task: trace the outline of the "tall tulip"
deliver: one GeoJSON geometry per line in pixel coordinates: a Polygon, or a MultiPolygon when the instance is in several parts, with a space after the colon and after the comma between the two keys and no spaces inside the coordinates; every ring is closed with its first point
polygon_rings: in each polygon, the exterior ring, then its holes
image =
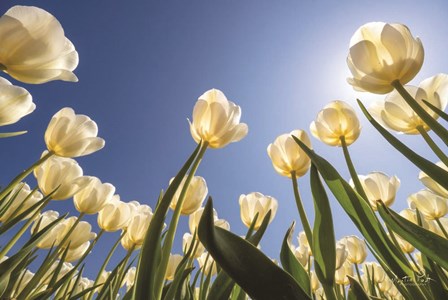
{"type": "Polygon", "coordinates": [[[66,157],[77,157],[87,155],[97,151],[103,148],[105,144],[104,139],[97,137],[98,131],[97,124],[86,115],[76,114],[72,108],[65,107],[56,113],[52,118],[45,133],[45,140],[48,150],[59,156],[66,157]]]}
{"type": "Polygon", "coordinates": [[[351,145],[360,135],[361,128],[359,120],[353,108],[347,102],[335,100],[329,103],[317,114],[316,120],[311,123],[310,129],[313,136],[326,144],[332,146],[341,146],[342,144],[341,138],[344,138],[346,145],[351,145]]]}
{"type": "Polygon", "coordinates": [[[115,187],[109,183],[102,183],[99,179],[95,177],[91,177],[91,181],[85,188],[78,192],[74,196],[74,203],[77,210],[82,213],[89,214],[94,214],[99,212],[107,203],[111,201],[115,191],[115,187]]]}
{"type": "Polygon", "coordinates": [[[13,85],[7,80],[0,77],[0,126],[12,124],[17,122],[23,117],[31,113],[35,110],[36,106],[33,102],[31,94],[28,91],[21,87],[13,85]]]}
{"type": "MultiPolygon", "coordinates": [[[[86,242],[92,240],[96,238],[96,234],[92,230],[92,226],[88,222],[84,221],[80,221],[72,231],[65,245],[64,246],[68,245],[69,249],[74,249],[79,247],[86,242]]],[[[63,225],[61,230],[60,230],[57,238],[59,243],[62,241],[76,223],[77,221],[77,217],[70,217],[61,222],[62,226],[63,225]]]]}
{"type": "Polygon", "coordinates": [[[198,144],[201,140],[207,142],[209,147],[214,148],[222,148],[230,143],[239,141],[247,135],[248,131],[248,126],[244,123],[240,123],[241,109],[238,105],[228,100],[222,91],[215,89],[210,89],[200,96],[194,107],[192,121],[189,121],[191,135],[198,144]]]}
{"type": "Polygon", "coordinates": [[[386,94],[393,90],[392,82],[398,80],[401,84],[405,84],[414,78],[421,68],[424,58],[424,52],[422,44],[419,38],[414,38],[408,28],[403,24],[376,22],[372,22],[363,25],[355,32],[350,41],[350,48],[347,63],[353,77],[348,79],[348,83],[352,85],[355,90],[364,91],[379,94],[386,94]]]}
{"type": "Polygon", "coordinates": [[[311,149],[311,143],[308,136],[304,130],[294,130],[292,132],[278,136],[273,143],[269,144],[267,148],[267,152],[272,162],[274,169],[281,175],[291,178],[291,173],[294,172],[297,177],[301,177],[309,170],[311,162],[310,159],[294,140],[292,136],[296,137],[311,149]]]}
{"type": "Polygon", "coordinates": [[[65,37],[64,31],[61,25],[56,18],[45,10],[32,6],[14,6],[5,13],[0,19],[0,39],[2,42],[0,53],[0,69],[21,82],[36,84],[43,83],[54,80],[72,81],[74,82],[79,81],[72,71],[78,66],[78,54],[70,40],[65,37]]]}
{"type": "MultiPolygon", "coordinates": [[[[429,189],[440,196],[446,198],[448,198],[448,191],[439,184],[433,179],[425,173],[422,170],[419,174],[419,180],[429,189]]],[[[446,171],[448,171],[448,167],[442,162],[441,161],[436,163],[436,165],[440,167],[446,171]]]]}
{"type": "Polygon", "coordinates": [[[360,264],[364,262],[367,256],[367,248],[364,240],[362,240],[356,236],[347,236],[340,240],[341,244],[342,243],[346,246],[347,254],[347,260],[354,264],[360,264]]]}
{"type": "Polygon", "coordinates": [[[217,272],[217,267],[216,263],[213,259],[213,258],[208,252],[204,252],[197,260],[198,260],[199,266],[201,268],[201,272],[207,276],[212,276],[216,274],[217,272]]]}
{"type": "Polygon", "coordinates": [[[100,228],[108,232],[113,232],[127,227],[131,217],[131,210],[130,206],[126,203],[121,201],[118,195],[114,195],[114,199],[107,204],[98,214],[98,224],[100,228]]]}
{"type": "Polygon", "coordinates": [[[173,280],[175,275],[176,270],[183,257],[181,255],[177,254],[170,254],[169,259],[168,266],[166,271],[165,278],[167,280],[173,280]]]}
{"type": "MultiPolygon", "coordinates": [[[[199,176],[194,176],[191,181],[187,188],[181,211],[181,214],[185,215],[189,215],[199,209],[207,196],[208,190],[206,182],[204,178],[199,176]]],[[[181,192],[185,184],[186,177],[184,177],[174,195],[170,207],[173,210],[175,210],[178,201],[180,197],[181,192]]],[[[171,183],[174,178],[170,179],[170,185],[171,183]]]]}
{"type": "Polygon", "coordinates": [[[428,190],[422,190],[413,194],[408,197],[408,204],[411,209],[418,209],[421,214],[428,220],[433,220],[438,219],[446,215],[448,211],[448,199],[443,198],[432,192],[428,190]]]}
{"type": "MultiPolygon", "coordinates": [[[[59,244],[58,240],[58,236],[63,229],[65,225],[59,223],[51,229],[37,244],[36,247],[43,249],[48,249],[59,244]]],[[[31,233],[36,234],[59,217],[59,213],[57,211],[50,210],[43,212],[39,218],[35,220],[31,228],[31,233]]]]}
{"type": "Polygon", "coordinates": [[[139,213],[133,216],[132,217],[127,228],[127,234],[131,242],[138,246],[142,245],[146,235],[146,233],[148,229],[153,216],[152,212],[150,213],[139,213]]]}
{"type": "Polygon", "coordinates": [[[278,203],[276,199],[270,196],[266,196],[258,192],[254,192],[246,195],[242,194],[239,198],[240,212],[241,218],[244,224],[249,228],[254,220],[256,214],[258,213],[257,221],[254,225],[254,229],[256,230],[260,227],[265,216],[267,215],[268,211],[271,211],[271,215],[269,221],[270,224],[275,216],[278,207],[278,203]]]}

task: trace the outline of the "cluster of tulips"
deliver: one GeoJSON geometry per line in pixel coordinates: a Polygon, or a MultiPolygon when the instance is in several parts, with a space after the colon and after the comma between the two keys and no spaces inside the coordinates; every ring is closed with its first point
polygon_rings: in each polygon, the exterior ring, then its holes
{"type": "MultiPolygon", "coordinates": [[[[331,164],[313,150],[306,130],[296,130],[279,136],[266,149],[273,166],[280,175],[290,178],[303,230],[298,234],[298,247],[292,243],[294,223],[286,232],[280,251],[280,262],[268,258],[258,247],[266,229],[275,216],[279,205],[276,199],[258,192],[239,196],[241,219],[248,229],[244,237],[231,233],[229,222],[218,218],[211,196],[203,206],[209,192],[205,179],[195,174],[207,148],[222,148],[245,137],[249,126],[240,122],[241,108],[216,89],[206,91],[195,104],[190,125],[191,135],[198,145],[165,191],[161,192],[155,209],[135,201],[123,202],[112,185],[92,176],[86,176],[74,158],[90,154],[104,147],[105,141],[99,137],[97,124],[87,116],[75,114],[72,108],[63,108],[53,116],[45,133],[46,149],[38,161],[14,178],[0,192],[0,236],[13,229],[14,237],[0,242],[0,299],[7,299],[193,299],[402,299],[446,299],[448,295],[448,188],[448,158],[440,144],[448,145],[448,131],[437,119],[448,121],[448,115],[444,112],[448,99],[448,74],[438,74],[423,81],[417,86],[404,85],[413,79],[423,64],[424,53],[422,43],[402,24],[377,23],[363,24],[352,37],[347,62],[353,77],[347,80],[356,90],[388,95],[367,109],[358,101],[365,116],[386,140],[421,170],[419,178],[426,188],[408,196],[409,208],[397,213],[390,209],[400,185],[400,179],[380,172],[358,175],[347,148],[360,136],[360,122],[353,108],[343,101],[332,101],[321,110],[309,128],[312,135],[325,144],[342,148],[351,179],[345,180],[331,164]],[[83,277],[84,261],[104,233],[122,232],[93,279],[83,277]],[[363,236],[347,236],[336,242],[333,226],[333,219],[325,184],[363,236]],[[440,160],[434,164],[405,145],[390,131],[421,136],[440,160]],[[310,224],[299,193],[298,180],[310,171],[310,184],[314,206],[314,225],[310,224]],[[188,215],[190,232],[183,235],[183,255],[171,253],[181,215],[188,215]],[[71,199],[80,215],[71,217],[45,208],[50,201],[71,199]],[[119,244],[128,252],[116,266],[110,266],[109,262],[119,244]],[[90,224],[81,218],[96,213],[100,232],[94,233],[90,224]],[[39,186],[32,188],[24,181],[33,173],[39,186]],[[377,261],[366,262],[368,248],[377,261]],[[33,264],[38,254],[44,253],[47,252],[39,264],[33,264]],[[166,216],[170,208],[174,211],[168,223],[166,216]],[[431,129],[438,140],[428,134],[431,129]]],[[[78,63],[78,54],[55,17],[40,8],[15,5],[0,18],[0,70],[21,82],[39,84],[55,80],[78,81],[73,72],[78,63]]],[[[0,77],[0,126],[15,123],[35,109],[30,92],[0,77]]],[[[16,136],[25,132],[0,133],[0,137],[16,136]]]]}

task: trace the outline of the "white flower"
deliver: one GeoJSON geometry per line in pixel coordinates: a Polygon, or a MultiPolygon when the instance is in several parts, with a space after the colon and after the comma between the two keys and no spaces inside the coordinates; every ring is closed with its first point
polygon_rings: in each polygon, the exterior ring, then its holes
{"type": "Polygon", "coordinates": [[[17,122],[23,117],[29,114],[35,110],[36,106],[33,102],[31,94],[28,91],[21,87],[13,85],[7,80],[0,77],[0,126],[12,124],[17,122]]]}

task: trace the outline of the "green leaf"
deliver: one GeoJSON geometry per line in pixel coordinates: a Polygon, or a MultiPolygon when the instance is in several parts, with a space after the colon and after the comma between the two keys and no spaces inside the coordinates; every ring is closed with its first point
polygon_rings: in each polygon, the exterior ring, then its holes
{"type": "Polygon", "coordinates": [[[388,131],[377,122],[370,114],[364,106],[361,101],[357,100],[360,107],[364,114],[368,120],[387,141],[407,158],[415,165],[421,170],[446,189],[448,189],[448,181],[446,180],[448,177],[448,172],[436,165],[431,162],[413,151],[403,143],[396,138],[388,131]]]}
{"type": "Polygon", "coordinates": [[[144,242],[141,249],[139,262],[137,268],[137,272],[135,282],[134,295],[136,299],[153,299],[152,291],[153,293],[154,277],[156,276],[158,267],[157,258],[159,256],[160,248],[156,245],[160,245],[160,238],[163,228],[165,217],[171,203],[171,201],[183,178],[192,164],[198,153],[201,146],[198,143],[198,145],[192,154],[171,183],[163,196],[156,209],[147,232],[144,242]]]}
{"type": "Polygon", "coordinates": [[[251,298],[263,300],[264,299],[310,299],[310,297],[305,293],[291,276],[280,268],[254,246],[247,241],[221,228],[214,226],[213,219],[213,206],[211,198],[209,198],[200,221],[198,232],[201,241],[210,254],[219,265],[251,298]]]}
{"type": "Polygon", "coordinates": [[[448,240],[409,221],[395,212],[386,207],[382,201],[378,201],[378,211],[385,222],[392,230],[419,250],[429,258],[438,264],[443,268],[448,269],[448,240]]]}
{"type": "Polygon", "coordinates": [[[417,284],[424,285],[428,285],[431,291],[432,295],[432,299],[443,299],[448,297],[448,291],[444,290],[441,276],[438,274],[442,274],[446,276],[441,268],[431,260],[426,257],[426,255],[422,254],[422,259],[425,270],[425,274],[417,275],[416,278],[417,284]]]}
{"type": "Polygon", "coordinates": [[[299,285],[306,293],[311,298],[311,290],[310,279],[308,273],[300,263],[292,252],[290,248],[289,241],[293,233],[295,225],[295,221],[287,231],[283,240],[282,246],[280,254],[280,258],[283,269],[289,273],[296,281],[299,285]]]}
{"type": "Polygon", "coordinates": [[[348,291],[348,299],[351,300],[370,300],[369,296],[367,295],[365,291],[360,284],[356,279],[349,275],[346,276],[349,278],[350,283],[350,287],[348,291]]]}
{"type": "Polygon", "coordinates": [[[422,100],[424,103],[426,105],[432,110],[436,113],[443,119],[446,121],[448,121],[448,114],[438,108],[426,100],[422,100]]]}
{"type": "Polygon", "coordinates": [[[315,165],[311,165],[310,178],[310,182],[313,198],[315,210],[315,216],[313,232],[313,241],[311,246],[314,257],[316,274],[320,282],[329,286],[333,287],[336,263],[336,258],[335,239],[331,209],[327,195],[320,179],[315,165]]]}
{"type": "Polygon", "coordinates": [[[12,132],[0,133],[0,138],[5,138],[17,136],[22,135],[28,132],[26,131],[20,131],[16,132],[12,132]]]}
{"type": "Polygon", "coordinates": [[[398,249],[395,246],[389,238],[379,222],[370,206],[352,188],[340,175],[330,163],[318,155],[294,136],[294,139],[310,158],[320,173],[326,183],[340,204],[367,241],[380,256],[390,267],[397,276],[401,277],[408,276],[412,276],[413,271],[403,253],[398,249]]]}

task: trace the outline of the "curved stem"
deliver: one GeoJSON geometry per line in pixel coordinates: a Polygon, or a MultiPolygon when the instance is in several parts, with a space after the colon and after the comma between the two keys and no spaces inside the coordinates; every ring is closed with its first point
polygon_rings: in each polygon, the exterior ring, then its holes
{"type": "Polygon", "coordinates": [[[443,152],[437,145],[429,135],[425,129],[421,125],[416,127],[419,132],[429,146],[432,150],[444,164],[448,166],[448,158],[443,152]]]}
{"type": "Polygon", "coordinates": [[[36,162],[27,169],[25,170],[14,178],[8,185],[5,189],[0,192],[0,201],[2,201],[7,194],[14,188],[14,186],[20,182],[26,177],[38,166],[44,162],[54,154],[53,152],[49,152],[44,156],[42,157],[36,162]]]}
{"type": "Polygon", "coordinates": [[[341,144],[346,162],[350,173],[350,175],[354,183],[355,187],[356,190],[361,197],[370,205],[370,204],[361,184],[360,179],[359,181],[358,175],[355,169],[349,153],[347,145],[344,136],[340,137],[341,144]]]}
{"type": "Polygon", "coordinates": [[[413,98],[399,81],[400,80],[394,80],[391,84],[403,98],[406,102],[423,121],[439,136],[446,145],[448,145],[448,131],[439,123],[427,112],[421,107],[417,101],[413,98]]]}
{"type": "Polygon", "coordinates": [[[291,171],[291,176],[293,187],[296,204],[298,209],[300,218],[307,238],[309,244],[311,245],[312,243],[312,232],[302,201],[299,193],[297,179],[295,171],[291,171]]]}
{"type": "Polygon", "coordinates": [[[195,159],[188,175],[183,186],[173,215],[168,229],[162,249],[161,258],[158,268],[154,286],[155,290],[154,294],[156,299],[161,299],[163,288],[163,284],[165,275],[169,260],[169,256],[171,251],[177,227],[186,193],[192,179],[206,151],[208,146],[208,142],[202,142],[202,144],[197,157],[195,159]]]}
{"type": "Polygon", "coordinates": [[[360,284],[364,289],[365,287],[363,285],[361,278],[359,267],[360,266],[356,263],[353,265],[355,265],[355,269],[357,274],[358,280],[360,284]]]}

